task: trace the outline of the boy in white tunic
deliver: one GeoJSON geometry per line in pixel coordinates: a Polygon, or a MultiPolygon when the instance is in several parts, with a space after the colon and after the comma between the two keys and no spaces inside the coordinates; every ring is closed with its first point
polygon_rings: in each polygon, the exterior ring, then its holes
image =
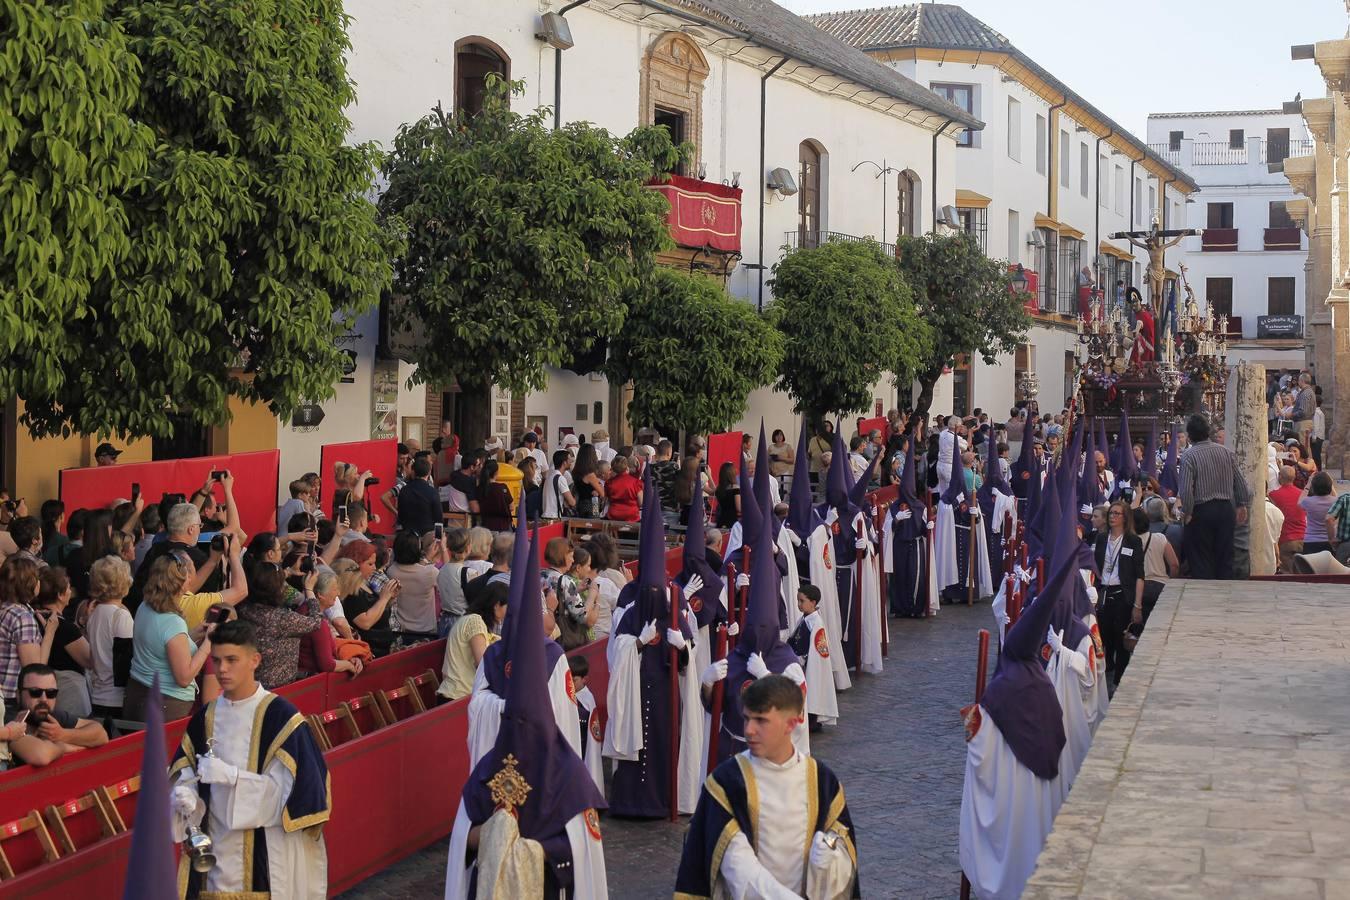
{"type": "Polygon", "coordinates": [[[795,749],[792,737],[803,716],[802,694],[797,684],[782,675],[769,675],[753,681],[741,695],[748,749],[719,765],[707,779],[687,835],[676,883],[676,900],[718,897],[756,897],[768,900],[831,900],[860,896],[857,874],[856,838],[840,783],[826,766],[795,749]]]}
{"type": "Polygon", "coordinates": [[[179,893],[185,898],[248,897],[257,900],[324,900],[327,895],[326,852],[321,828],[331,814],[331,789],[324,759],[300,713],[289,701],[260,687],[254,675],[261,660],[254,626],[241,620],[218,625],[212,635],[212,657],[223,694],[193,715],[170,768],[174,839],[184,840],[189,824],[201,827],[212,840],[217,865],[204,874],[191,870],[186,852],[180,860],[179,893]]]}

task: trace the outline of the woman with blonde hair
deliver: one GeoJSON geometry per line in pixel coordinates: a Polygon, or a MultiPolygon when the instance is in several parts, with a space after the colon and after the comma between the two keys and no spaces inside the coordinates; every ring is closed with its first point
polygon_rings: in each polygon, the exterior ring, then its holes
{"type": "MultiPolygon", "coordinates": [[[[368,470],[360,471],[353,463],[337,462],[334,466],[334,474],[335,490],[334,490],[332,515],[335,520],[342,518],[337,513],[337,508],[353,501],[364,502],[366,486],[366,480],[372,477],[372,472],[368,470]]],[[[371,520],[378,522],[378,516],[371,512],[371,520]]]]}
{"type": "Polygon", "coordinates": [[[165,721],[172,721],[190,715],[197,687],[196,679],[210,655],[210,635],[216,625],[208,621],[190,631],[181,612],[180,601],[187,592],[196,567],[184,551],[172,550],[152,564],[134,620],[133,635],[133,653],[129,679],[124,696],[124,716],[134,721],[143,721],[150,687],[157,677],[165,721]]]}
{"type": "Polygon", "coordinates": [[[95,562],[90,572],[91,613],[85,630],[93,663],[88,671],[93,718],[122,718],[125,689],[129,677],[133,643],[134,623],[132,616],[122,603],[132,585],[131,569],[127,561],[115,556],[105,556],[95,562]]]}

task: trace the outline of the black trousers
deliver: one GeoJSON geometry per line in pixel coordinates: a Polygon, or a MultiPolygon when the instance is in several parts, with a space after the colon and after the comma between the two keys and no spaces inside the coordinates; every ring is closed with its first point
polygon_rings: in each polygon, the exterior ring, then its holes
{"type": "Polygon", "coordinates": [[[1118,684],[1130,658],[1130,652],[1124,647],[1124,632],[1131,623],[1133,596],[1127,596],[1124,587],[1113,585],[1101,588],[1101,600],[1098,613],[1099,627],[1105,659],[1105,669],[1111,673],[1112,684],[1118,684]]]}
{"type": "Polygon", "coordinates": [[[1184,537],[1191,578],[1229,580],[1233,579],[1233,551],[1236,509],[1230,500],[1213,500],[1198,504],[1194,507],[1190,521],[1185,524],[1184,537]]]}

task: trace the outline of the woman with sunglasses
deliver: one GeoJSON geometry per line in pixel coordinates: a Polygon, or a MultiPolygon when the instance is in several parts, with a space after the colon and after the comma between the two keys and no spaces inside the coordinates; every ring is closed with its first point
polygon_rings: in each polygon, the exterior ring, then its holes
{"type": "Polygon", "coordinates": [[[165,721],[172,721],[190,715],[197,688],[196,679],[210,655],[210,635],[216,623],[207,622],[190,629],[182,614],[181,601],[188,591],[196,569],[184,551],[173,550],[153,562],[143,593],[143,599],[134,616],[133,649],[130,677],[125,691],[124,715],[132,721],[144,721],[150,685],[158,678],[165,721]]]}
{"type": "Polygon", "coordinates": [[[1124,633],[1133,624],[1143,624],[1144,564],[1142,542],[1134,532],[1132,512],[1124,501],[1116,500],[1107,509],[1105,530],[1096,537],[1094,553],[1097,567],[1100,572],[1098,614],[1109,688],[1113,693],[1129,660],[1129,651],[1125,649],[1124,633]]]}

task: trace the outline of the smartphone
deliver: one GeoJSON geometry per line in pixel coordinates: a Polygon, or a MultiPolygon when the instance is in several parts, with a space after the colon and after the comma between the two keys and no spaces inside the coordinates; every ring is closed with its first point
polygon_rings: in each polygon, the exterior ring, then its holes
{"type": "Polygon", "coordinates": [[[343,504],[336,507],[336,518],[343,523],[347,521],[347,504],[343,504]]]}
{"type": "Polygon", "coordinates": [[[307,575],[315,571],[316,563],[315,557],[311,554],[302,558],[300,562],[300,572],[307,575]]]}
{"type": "Polygon", "coordinates": [[[29,716],[29,710],[24,709],[17,713],[12,720],[12,723],[17,724],[22,724],[26,722],[29,716]]]}
{"type": "Polygon", "coordinates": [[[211,473],[211,480],[218,482],[222,481],[225,474],[225,470],[213,470],[211,473]]]}
{"type": "Polygon", "coordinates": [[[219,606],[212,607],[208,614],[208,621],[217,625],[222,624],[229,620],[230,610],[228,607],[219,606]]]}
{"type": "Polygon", "coordinates": [[[434,527],[434,532],[436,540],[439,541],[443,539],[444,533],[444,527],[443,523],[436,523],[434,527]]]}
{"type": "Polygon", "coordinates": [[[21,500],[6,500],[4,503],[4,508],[11,513],[17,512],[21,500]]]}
{"type": "Polygon", "coordinates": [[[132,483],[131,488],[131,502],[134,504],[139,498],[141,494],[141,488],[140,483],[132,483]]]}

